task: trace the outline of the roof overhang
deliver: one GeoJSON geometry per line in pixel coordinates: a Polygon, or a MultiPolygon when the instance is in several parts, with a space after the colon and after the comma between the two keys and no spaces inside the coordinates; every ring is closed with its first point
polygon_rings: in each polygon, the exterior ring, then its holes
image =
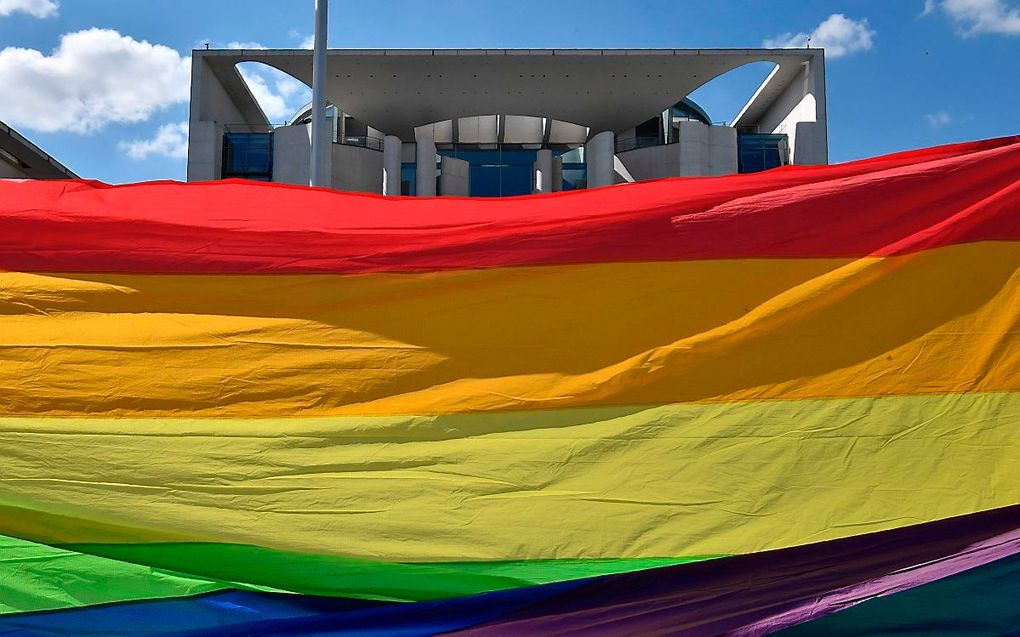
{"type": "MultiPolygon", "coordinates": [[[[0,121],[0,148],[12,157],[18,162],[17,168],[32,179],[73,179],[79,177],[58,161],[43,151],[33,143],[19,133],[0,121]]],[[[9,161],[8,157],[0,157],[0,161],[9,161]]]]}
{"type": "MultiPolygon", "coordinates": [[[[328,51],[326,97],[343,111],[385,133],[406,137],[418,126],[453,118],[494,114],[542,116],[590,127],[592,133],[626,130],[658,114],[714,78],[748,63],[767,61],[778,64],[768,88],[778,95],[804,65],[822,53],[816,49],[602,49],[393,50],[337,50],[328,51]]],[[[312,52],[308,50],[195,50],[194,55],[206,62],[231,93],[241,97],[236,64],[243,62],[259,62],[272,66],[310,85],[312,74],[312,52]]],[[[757,96],[760,108],[768,108],[767,95],[757,96]]]]}

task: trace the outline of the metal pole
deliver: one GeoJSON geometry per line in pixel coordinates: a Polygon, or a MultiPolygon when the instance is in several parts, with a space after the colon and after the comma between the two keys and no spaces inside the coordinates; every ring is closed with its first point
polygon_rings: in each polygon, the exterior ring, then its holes
{"type": "Polygon", "coordinates": [[[325,155],[329,147],[326,142],[326,100],[325,96],[328,13],[328,0],[315,0],[315,21],[313,63],[311,149],[310,186],[329,186],[328,179],[324,173],[325,155]]]}

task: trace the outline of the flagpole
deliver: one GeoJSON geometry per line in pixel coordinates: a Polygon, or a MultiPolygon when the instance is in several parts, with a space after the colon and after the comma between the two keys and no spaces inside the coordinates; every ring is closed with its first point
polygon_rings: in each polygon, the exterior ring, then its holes
{"type": "Polygon", "coordinates": [[[313,56],[312,107],[311,154],[310,186],[329,186],[327,177],[324,173],[325,163],[325,154],[330,147],[326,138],[326,100],[325,96],[327,35],[328,21],[328,0],[315,0],[315,22],[313,56]]]}

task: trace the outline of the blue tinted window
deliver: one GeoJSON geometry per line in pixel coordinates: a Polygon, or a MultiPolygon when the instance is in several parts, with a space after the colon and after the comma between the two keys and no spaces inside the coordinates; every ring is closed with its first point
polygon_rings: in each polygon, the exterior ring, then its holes
{"type": "Polygon", "coordinates": [[[221,175],[224,179],[234,177],[267,181],[271,181],[273,156],[272,147],[272,133],[226,133],[224,137],[221,175]]]}
{"type": "Polygon", "coordinates": [[[559,188],[564,191],[568,190],[583,189],[587,188],[587,173],[586,164],[584,160],[583,147],[553,153],[559,156],[562,163],[562,181],[559,188]]]}
{"type": "Polygon", "coordinates": [[[789,151],[787,134],[743,134],[738,136],[739,172],[744,173],[760,172],[781,166],[789,163],[789,151]]]}
{"type": "Polygon", "coordinates": [[[670,108],[670,117],[682,119],[699,121],[707,125],[711,125],[711,120],[706,112],[697,104],[688,98],[686,98],[670,108]]]}
{"type": "Polygon", "coordinates": [[[662,126],[662,120],[659,116],[648,120],[638,125],[635,129],[635,136],[632,141],[634,148],[640,148],[658,145],[663,143],[662,126]]]}
{"type": "MultiPolygon", "coordinates": [[[[537,157],[537,149],[506,147],[484,149],[462,145],[455,145],[437,150],[438,154],[466,161],[469,165],[470,195],[476,197],[491,197],[530,194],[533,187],[534,167],[537,157]]],[[[563,172],[564,176],[562,190],[568,190],[584,187],[586,180],[586,170],[577,150],[564,147],[553,149],[553,154],[564,157],[563,172]]]]}
{"type": "Polygon", "coordinates": [[[569,190],[584,189],[587,187],[587,176],[586,165],[582,163],[571,164],[563,163],[561,190],[565,191],[569,190]]]}
{"type": "Polygon", "coordinates": [[[416,194],[416,164],[412,162],[410,163],[401,163],[401,195],[410,195],[412,196],[416,194]]]}

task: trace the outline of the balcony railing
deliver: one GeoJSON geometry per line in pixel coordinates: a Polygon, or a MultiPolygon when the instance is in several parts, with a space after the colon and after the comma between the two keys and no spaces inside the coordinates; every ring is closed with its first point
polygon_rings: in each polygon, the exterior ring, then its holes
{"type": "Polygon", "coordinates": [[[617,139],[615,143],[615,152],[619,153],[642,148],[662,145],[664,142],[658,137],[634,137],[630,138],[617,139]]]}
{"type": "Polygon", "coordinates": [[[340,143],[344,145],[357,146],[379,151],[382,151],[384,142],[382,138],[366,136],[345,136],[342,141],[338,141],[335,143],[340,143]]]}
{"type": "MultiPolygon", "coordinates": [[[[256,133],[267,134],[289,124],[268,124],[262,125],[240,124],[227,124],[224,126],[226,134],[251,134],[256,133]]],[[[340,144],[361,147],[379,151],[383,151],[383,138],[368,136],[345,136],[342,140],[334,138],[332,141],[340,144]]]]}

